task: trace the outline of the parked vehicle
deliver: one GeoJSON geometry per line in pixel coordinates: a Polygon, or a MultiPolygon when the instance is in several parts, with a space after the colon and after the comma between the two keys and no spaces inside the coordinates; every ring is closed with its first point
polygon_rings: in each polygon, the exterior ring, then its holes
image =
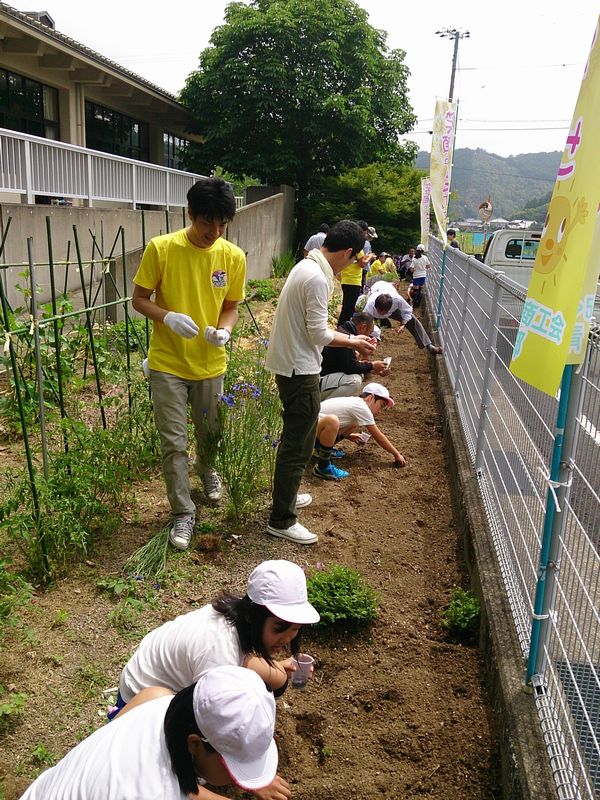
{"type": "Polygon", "coordinates": [[[493,269],[504,272],[506,276],[518,283],[526,289],[530,280],[537,251],[542,234],[540,230],[526,230],[502,229],[495,232],[487,243],[483,256],[478,258],[493,269]]]}

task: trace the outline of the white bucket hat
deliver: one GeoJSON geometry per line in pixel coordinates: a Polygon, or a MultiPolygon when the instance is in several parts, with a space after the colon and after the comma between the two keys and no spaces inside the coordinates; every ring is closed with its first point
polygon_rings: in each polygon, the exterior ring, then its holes
{"type": "Polygon", "coordinates": [[[267,690],[264,682],[254,670],[236,666],[227,665],[214,668],[203,675],[196,684],[193,695],[193,707],[196,723],[209,744],[219,753],[232,777],[241,787],[252,790],[259,789],[270,784],[277,773],[278,753],[273,737],[275,722],[275,701],[272,693],[267,690]]]}
{"type": "Polygon", "coordinates": [[[263,562],[255,568],[248,579],[247,592],[248,597],[255,603],[266,607],[273,615],[287,622],[295,624],[311,624],[319,621],[320,616],[316,609],[308,602],[305,575],[302,569],[295,563],[285,560],[269,560],[263,562]]]}
{"type": "Polygon", "coordinates": [[[389,391],[386,387],[378,383],[372,382],[364,386],[361,394],[371,394],[386,400],[389,407],[393,408],[395,404],[393,399],[390,396],[389,391]]]}

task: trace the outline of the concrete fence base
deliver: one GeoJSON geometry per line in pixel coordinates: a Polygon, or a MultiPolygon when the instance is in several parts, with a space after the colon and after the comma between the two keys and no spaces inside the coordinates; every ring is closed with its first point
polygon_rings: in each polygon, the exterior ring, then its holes
{"type": "Polygon", "coordinates": [[[485,679],[493,708],[495,728],[501,761],[503,800],[550,800],[558,797],[533,697],[524,690],[525,665],[494,548],[490,529],[479,491],[478,483],[462,431],[456,401],[444,362],[441,357],[435,361],[437,391],[442,412],[456,525],[462,536],[462,548],[473,591],[481,600],[480,645],[485,679]]]}

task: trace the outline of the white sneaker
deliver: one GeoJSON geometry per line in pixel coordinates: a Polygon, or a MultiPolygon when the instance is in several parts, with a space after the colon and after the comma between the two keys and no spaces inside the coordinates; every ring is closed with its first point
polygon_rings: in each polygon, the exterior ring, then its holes
{"type": "Polygon", "coordinates": [[[295,543],[306,545],[315,543],[318,541],[318,537],[301,524],[297,522],[286,529],[279,529],[269,525],[267,527],[267,532],[272,535],[281,538],[287,539],[295,543]]]}
{"type": "Polygon", "coordinates": [[[213,468],[208,468],[202,473],[201,478],[205,492],[209,500],[216,502],[220,500],[222,496],[222,486],[221,481],[215,469],[213,468]]]}
{"type": "Polygon", "coordinates": [[[193,532],[195,524],[195,515],[179,515],[174,518],[173,524],[169,534],[169,541],[177,550],[185,550],[189,545],[193,532]]]}
{"type": "Polygon", "coordinates": [[[308,493],[298,493],[296,500],[296,509],[300,509],[309,506],[312,502],[312,496],[308,493]]]}

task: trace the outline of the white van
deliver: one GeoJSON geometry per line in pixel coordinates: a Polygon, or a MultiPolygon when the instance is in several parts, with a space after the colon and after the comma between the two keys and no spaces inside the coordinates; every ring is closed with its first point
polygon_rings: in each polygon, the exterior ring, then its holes
{"type": "Polygon", "coordinates": [[[542,232],[538,230],[526,230],[502,229],[495,232],[487,243],[484,254],[481,260],[493,269],[504,272],[508,277],[527,289],[532,272],[542,232]]]}

